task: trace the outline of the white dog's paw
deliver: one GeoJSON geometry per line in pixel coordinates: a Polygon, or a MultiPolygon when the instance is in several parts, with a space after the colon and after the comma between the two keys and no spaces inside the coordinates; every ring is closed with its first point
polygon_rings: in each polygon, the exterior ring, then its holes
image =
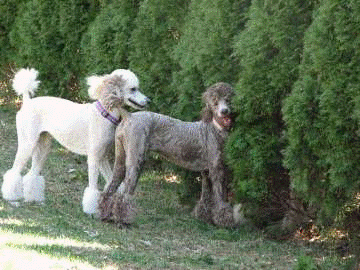
{"type": "Polygon", "coordinates": [[[45,189],[45,181],[43,176],[37,175],[25,175],[23,179],[23,183],[24,199],[25,202],[37,202],[41,203],[45,201],[45,197],[44,193],[45,189]]]}
{"type": "Polygon", "coordinates": [[[8,170],[5,174],[3,178],[3,183],[1,189],[3,199],[11,201],[21,200],[23,197],[23,183],[21,174],[19,172],[12,170],[8,170]]]}
{"type": "Polygon", "coordinates": [[[99,212],[99,205],[100,193],[98,189],[87,187],[85,190],[82,203],[83,207],[83,212],[87,213],[88,214],[98,214],[99,212]]]}

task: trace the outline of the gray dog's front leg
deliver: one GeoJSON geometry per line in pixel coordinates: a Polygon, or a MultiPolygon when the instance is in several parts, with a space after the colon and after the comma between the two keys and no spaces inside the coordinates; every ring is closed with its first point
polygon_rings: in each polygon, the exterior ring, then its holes
{"type": "Polygon", "coordinates": [[[213,218],[213,222],[217,225],[223,227],[233,227],[235,224],[232,207],[226,201],[226,190],[224,187],[225,175],[224,171],[223,166],[216,168],[212,168],[210,171],[210,178],[212,183],[213,191],[213,200],[214,206],[212,210],[213,218]]]}
{"type": "Polygon", "coordinates": [[[107,183],[102,194],[101,194],[99,203],[100,207],[100,216],[101,220],[111,220],[113,216],[113,210],[115,202],[114,201],[113,195],[119,187],[125,176],[126,169],[124,159],[125,161],[125,155],[122,147],[117,147],[117,153],[115,161],[114,168],[113,176],[110,182],[107,183]]]}
{"type": "MultiPolygon", "coordinates": [[[[100,197],[100,216],[101,220],[112,220],[113,218],[113,212],[114,206],[116,203],[117,198],[113,198],[116,191],[120,185],[124,177],[125,173],[125,168],[124,164],[119,166],[115,166],[114,169],[114,174],[112,180],[108,183],[100,197]]],[[[115,165],[117,165],[116,163],[115,161],[115,165]]]]}
{"type": "Polygon", "coordinates": [[[124,165],[117,165],[115,162],[114,171],[114,172],[112,180],[108,183],[107,184],[104,189],[104,194],[110,195],[116,192],[116,191],[122,182],[125,176],[125,173],[126,169],[124,165]]]}
{"type": "Polygon", "coordinates": [[[115,160],[114,164],[113,175],[111,181],[107,183],[104,189],[103,194],[110,195],[116,192],[117,188],[119,187],[125,176],[126,170],[125,161],[125,157],[126,157],[122,139],[122,137],[120,137],[116,139],[115,160]]]}
{"type": "Polygon", "coordinates": [[[193,215],[198,219],[204,222],[208,223],[212,223],[212,217],[211,208],[213,207],[212,198],[212,194],[211,183],[206,172],[202,172],[202,190],[200,199],[196,205],[193,211],[193,215]]]}

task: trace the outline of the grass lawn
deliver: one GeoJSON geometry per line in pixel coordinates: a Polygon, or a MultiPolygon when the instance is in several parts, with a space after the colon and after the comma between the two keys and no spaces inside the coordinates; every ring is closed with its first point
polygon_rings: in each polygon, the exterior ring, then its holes
{"type": "MultiPolygon", "coordinates": [[[[135,224],[127,229],[117,228],[114,224],[104,223],[93,217],[85,215],[81,209],[81,198],[87,183],[86,158],[70,153],[55,142],[43,172],[46,182],[46,200],[44,205],[28,204],[22,203],[15,207],[0,198],[0,269],[160,269],[343,269],[344,262],[331,251],[323,249],[316,245],[290,241],[278,242],[267,240],[261,232],[249,225],[232,230],[225,230],[196,221],[190,216],[191,209],[179,204],[177,195],[178,183],[166,182],[164,172],[145,172],[139,183],[136,194],[139,211],[135,224]]],[[[15,155],[17,144],[15,124],[15,108],[0,107],[0,177],[11,167],[15,155]]]]}

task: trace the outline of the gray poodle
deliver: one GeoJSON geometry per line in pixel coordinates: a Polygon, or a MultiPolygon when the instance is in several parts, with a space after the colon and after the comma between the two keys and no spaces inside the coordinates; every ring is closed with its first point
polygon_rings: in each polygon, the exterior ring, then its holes
{"type": "Polygon", "coordinates": [[[206,222],[215,224],[224,227],[231,227],[235,225],[233,209],[227,202],[228,171],[224,163],[224,143],[232,123],[230,105],[234,93],[232,87],[225,83],[217,83],[207,89],[203,96],[205,107],[202,113],[202,120],[197,122],[186,122],[163,115],[150,112],[138,112],[126,115],[116,130],[116,157],[112,181],[102,193],[100,203],[100,215],[102,220],[111,220],[120,224],[129,224],[133,222],[136,213],[133,197],[145,156],[148,150],[158,153],[166,159],[184,168],[202,173],[202,190],[201,197],[194,210],[195,217],[206,222]]]}

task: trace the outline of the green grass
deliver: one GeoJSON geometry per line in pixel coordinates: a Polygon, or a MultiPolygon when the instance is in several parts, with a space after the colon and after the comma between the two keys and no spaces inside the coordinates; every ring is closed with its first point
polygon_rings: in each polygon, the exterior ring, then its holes
{"type": "MultiPolygon", "coordinates": [[[[44,175],[46,182],[46,200],[44,205],[22,203],[18,208],[0,199],[0,269],[311,269],[315,265],[320,269],[343,269],[341,259],[331,256],[333,254],[316,246],[301,244],[289,241],[281,243],[267,240],[261,232],[249,225],[233,230],[222,229],[196,221],[190,216],[191,209],[180,204],[177,196],[178,184],[166,182],[162,172],[145,172],[139,183],[136,195],[139,212],[134,225],[126,229],[121,229],[110,223],[102,223],[96,218],[85,215],[81,209],[81,200],[83,191],[87,184],[87,172],[86,159],[71,153],[55,143],[46,164],[44,175]]],[[[15,109],[0,107],[0,175],[10,168],[16,151],[15,109]]]]}

